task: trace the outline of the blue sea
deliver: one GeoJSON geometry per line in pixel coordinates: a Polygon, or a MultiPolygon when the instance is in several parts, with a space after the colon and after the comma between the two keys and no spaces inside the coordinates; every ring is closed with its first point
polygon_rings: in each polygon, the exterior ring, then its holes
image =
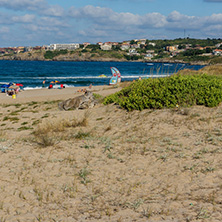
{"type": "Polygon", "coordinates": [[[171,63],[154,63],[132,62],[74,62],[52,61],[16,61],[0,60],[0,83],[10,83],[8,82],[20,83],[24,85],[24,89],[28,89],[41,88],[44,80],[46,81],[46,86],[50,84],[51,81],[58,81],[68,87],[73,86],[89,86],[90,84],[95,85],[108,85],[110,79],[112,75],[110,67],[115,67],[121,72],[122,81],[131,81],[140,77],[142,78],[157,77],[163,77],[174,73],[182,69],[190,69],[197,70],[203,67],[199,65],[179,64],[171,63]],[[98,77],[101,75],[105,75],[107,77],[98,77]]]}

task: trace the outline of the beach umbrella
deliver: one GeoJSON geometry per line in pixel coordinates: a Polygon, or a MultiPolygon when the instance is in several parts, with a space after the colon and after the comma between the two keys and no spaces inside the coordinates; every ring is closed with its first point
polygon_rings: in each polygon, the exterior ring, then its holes
{"type": "Polygon", "coordinates": [[[6,92],[7,88],[8,90],[9,84],[3,84],[0,86],[1,90],[2,93],[6,92]]]}
{"type": "Polygon", "coordinates": [[[55,84],[60,82],[56,80],[55,81],[51,81],[50,83],[55,84]]]}
{"type": "Polygon", "coordinates": [[[0,87],[3,88],[8,88],[10,86],[7,84],[2,84],[0,87]]]}
{"type": "Polygon", "coordinates": [[[16,82],[16,86],[19,86],[23,87],[23,84],[17,83],[16,82]]]}

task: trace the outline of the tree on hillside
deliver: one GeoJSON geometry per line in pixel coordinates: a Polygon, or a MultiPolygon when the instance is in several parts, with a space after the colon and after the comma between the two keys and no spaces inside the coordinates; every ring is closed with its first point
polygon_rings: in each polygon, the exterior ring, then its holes
{"type": "Polygon", "coordinates": [[[130,43],[131,45],[136,44],[136,41],[135,40],[131,40],[130,43]]]}

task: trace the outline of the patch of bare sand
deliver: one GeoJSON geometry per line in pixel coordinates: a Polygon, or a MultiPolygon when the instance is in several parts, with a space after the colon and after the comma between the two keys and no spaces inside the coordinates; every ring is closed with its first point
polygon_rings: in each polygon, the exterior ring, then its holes
{"type": "Polygon", "coordinates": [[[60,100],[64,100],[70,98],[75,97],[82,94],[82,92],[77,92],[83,89],[85,89],[91,91],[95,93],[101,94],[104,96],[108,95],[112,93],[121,89],[121,87],[116,87],[107,85],[103,85],[101,86],[92,86],[92,88],[84,87],[71,87],[60,89],[46,89],[48,88],[37,89],[27,90],[19,92],[16,96],[16,99],[13,99],[12,96],[8,96],[7,97],[5,93],[0,93],[0,103],[3,104],[9,104],[26,103],[34,101],[42,102],[45,101],[60,100]]]}
{"type": "Polygon", "coordinates": [[[0,217],[2,221],[130,221],[222,221],[222,169],[222,153],[221,149],[222,141],[222,106],[214,108],[199,107],[159,110],[150,110],[127,112],[113,105],[105,106],[99,104],[90,110],[58,111],[57,102],[52,102],[48,100],[41,102],[28,102],[16,104],[1,105],[0,148],[0,217]],[[46,126],[51,126],[46,130],[46,126]]]}

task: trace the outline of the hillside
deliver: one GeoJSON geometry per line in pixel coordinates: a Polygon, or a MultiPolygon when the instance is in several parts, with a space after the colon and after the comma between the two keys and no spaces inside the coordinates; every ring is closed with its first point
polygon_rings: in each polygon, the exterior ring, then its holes
{"type": "MultiPolygon", "coordinates": [[[[34,52],[28,52],[5,56],[0,57],[0,59],[11,60],[37,60],[46,61],[50,60],[57,61],[127,61],[127,60],[124,56],[124,52],[122,53],[111,52],[101,51],[98,53],[94,53],[86,52],[82,53],[79,51],[73,51],[65,53],[58,53],[58,55],[53,55],[53,54],[47,57],[45,51],[38,51],[34,52]]],[[[143,61],[141,60],[136,60],[139,61],[143,61]]]]}
{"type": "Polygon", "coordinates": [[[37,60],[46,61],[50,60],[59,61],[130,61],[151,62],[174,63],[187,63],[199,65],[205,65],[222,64],[222,56],[195,56],[197,57],[189,56],[185,56],[181,57],[181,56],[172,57],[166,56],[158,58],[154,58],[150,60],[145,59],[145,53],[141,53],[141,55],[128,55],[127,51],[117,50],[106,51],[100,50],[95,50],[89,49],[87,50],[79,49],[74,51],[63,50],[57,51],[40,51],[42,50],[37,51],[27,52],[16,54],[0,56],[0,60],[37,60]]]}

